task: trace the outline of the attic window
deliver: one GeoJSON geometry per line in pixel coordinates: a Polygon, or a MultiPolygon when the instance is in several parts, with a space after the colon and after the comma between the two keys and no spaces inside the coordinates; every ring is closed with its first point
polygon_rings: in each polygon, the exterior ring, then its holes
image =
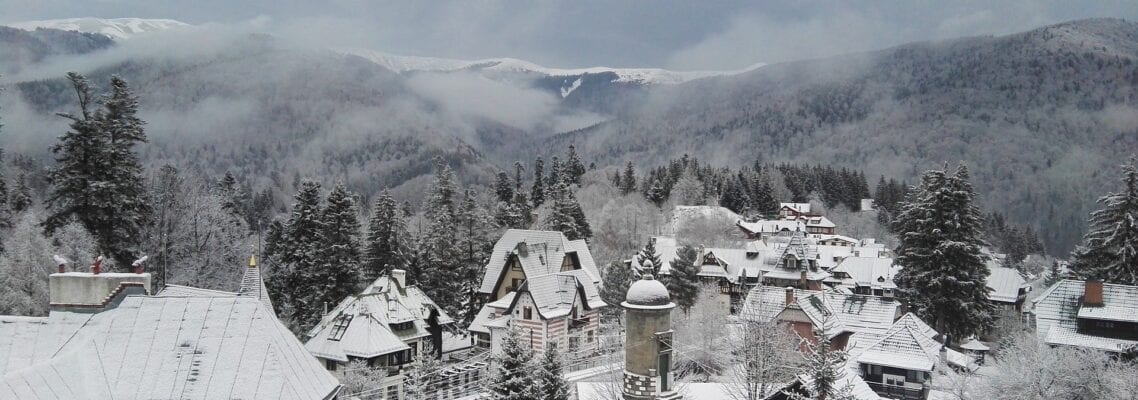
{"type": "Polygon", "coordinates": [[[353,317],[351,314],[341,314],[337,316],[328,338],[330,340],[337,341],[341,340],[345,332],[353,317]]]}

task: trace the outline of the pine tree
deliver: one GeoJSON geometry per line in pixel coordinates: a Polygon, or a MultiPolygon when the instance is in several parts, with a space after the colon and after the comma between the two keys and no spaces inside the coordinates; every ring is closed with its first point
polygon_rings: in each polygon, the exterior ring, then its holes
{"type": "Polygon", "coordinates": [[[556,347],[551,347],[545,351],[540,363],[540,367],[537,371],[537,377],[536,381],[537,385],[540,389],[540,394],[537,400],[569,400],[569,384],[565,379],[563,372],[562,362],[556,347]]]}
{"type": "Polygon", "coordinates": [[[560,231],[565,234],[568,239],[573,240],[590,238],[592,234],[591,228],[582,210],[573,193],[563,181],[553,188],[552,197],[553,202],[550,213],[543,222],[545,229],[560,231]]]}
{"type": "Polygon", "coordinates": [[[45,228],[50,232],[65,224],[72,216],[77,216],[84,226],[96,236],[102,249],[120,265],[129,265],[134,258],[134,251],[141,243],[141,229],[148,222],[151,212],[142,178],[142,167],[133,151],[135,145],[146,141],[144,122],[137,117],[138,101],[124,81],[116,76],[111,79],[112,93],[103,99],[103,109],[92,113],[90,88],[85,78],[78,74],[69,72],[68,76],[79,98],[81,115],[60,114],[72,121],[70,131],[60,138],[61,142],[52,149],[58,155],[56,168],[50,171],[49,179],[55,187],[48,204],[55,212],[45,220],[45,228]]]}
{"type": "Polygon", "coordinates": [[[752,199],[754,209],[762,215],[767,216],[771,216],[776,214],[778,210],[779,202],[774,196],[774,189],[773,189],[769,178],[764,177],[760,187],[756,192],[756,196],[752,199]]]}
{"type": "Polygon", "coordinates": [[[428,202],[424,217],[428,225],[427,230],[422,237],[417,240],[420,252],[420,258],[417,270],[413,268],[409,273],[421,289],[443,309],[452,315],[460,315],[465,294],[461,289],[463,274],[461,270],[462,259],[458,249],[454,247],[456,220],[455,204],[453,200],[456,190],[453,171],[439,159],[436,163],[435,177],[428,196],[428,202]]]}
{"type": "Polygon", "coordinates": [[[742,186],[744,184],[738,179],[733,178],[728,180],[725,190],[720,200],[720,205],[738,214],[743,213],[751,208],[750,200],[742,186]]]}
{"type": "Polygon", "coordinates": [[[358,216],[358,210],[353,196],[342,183],[338,183],[328,195],[322,214],[323,227],[320,262],[322,266],[315,271],[310,289],[318,292],[317,304],[327,303],[331,306],[337,304],[348,296],[356,293],[360,287],[359,280],[361,255],[359,237],[361,228],[358,216]]]}
{"type": "Polygon", "coordinates": [[[623,176],[620,181],[620,189],[622,195],[627,195],[636,191],[637,189],[637,181],[634,168],[632,163],[630,160],[626,166],[623,176]]]}
{"type": "Polygon", "coordinates": [[[649,238],[649,239],[643,248],[637,253],[637,257],[634,258],[634,262],[638,260],[641,266],[645,265],[645,261],[651,262],[652,269],[649,271],[643,271],[640,273],[647,273],[657,277],[661,276],[660,271],[662,267],[662,263],[658,252],[655,247],[655,238],[649,238]]]}
{"type": "Polygon", "coordinates": [[[530,196],[534,208],[540,207],[545,202],[544,167],[544,163],[541,157],[539,157],[535,160],[534,167],[534,178],[530,196]]]}
{"type": "Polygon", "coordinates": [[[241,190],[235,177],[230,171],[227,171],[223,177],[217,182],[217,193],[223,200],[222,204],[224,208],[235,216],[241,216],[244,212],[242,205],[239,200],[241,190]]]}
{"type": "Polygon", "coordinates": [[[364,283],[370,283],[379,277],[389,273],[391,269],[403,268],[403,262],[404,248],[402,243],[405,233],[405,225],[397,205],[388,190],[384,190],[375,202],[369,220],[367,238],[364,245],[363,268],[363,275],[364,283]]]}
{"type": "Polygon", "coordinates": [[[30,187],[28,186],[26,174],[22,173],[18,175],[15,189],[10,193],[10,207],[13,212],[18,213],[22,212],[30,208],[33,204],[30,187]]]}
{"type": "Polygon", "coordinates": [[[459,328],[466,329],[480,310],[477,300],[477,293],[485,264],[489,261],[489,255],[492,250],[491,232],[492,226],[488,212],[475,201],[475,194],[467,189],[460,204],[456,218],[456,239],[454,244],[461,254],[461,262],[458,266],[461,286],[457,290],[464,296],[460,300],[461,312],[455,316],[459,328]]]}
{"type": "Polygon", "coordinates": [[[978,332],[994,320],[994,309],[988,298],[986,282],[990,273],[981,250],[985,244],[982,238],[983,217],[974,203],[975,194],[970,183],[966,167],[961,165],[951,177],[943,170],[930,170],[923,175],[921,185],[912,193],[908,202],[903,203],[894,225],[901,242],[895,251],[897,264],[905,267],[895,276],[902,298],[915,313],[926,321],[933,321],[935,329],[953,339],[963,338],[978,332]]]}
{"type": "Polygon", "coordinates": [[[1104,207],[1092,212],[1088,221],[1089,225],[1088,231],[1084,236],[1084,242],[1074,252],[1070,268],[1075,275],[1083,279],[1098,279],[1113,283],[1128,285],[1138,285],[1138,170],[1135,166],[1136,161],[1133,157],[1129,163],[1122,166],[1123,191],[1108,194],[1097,201],[1104,207]]]}
{"type": "Polygon", "coordinates": [[[586,170],[582,162],[576,152],[575,147],[576,146],[570,145],[568,149],[568,153],[564,171],[567,183],[573,185],[581,186],[581,177],[585,174],[586,170]]]}
{"type": "Polygon", "coordinates": [[[624,302],[626,294],[634,278],[631,267],[619,261],[613,261],[603,270],[602,285],[600,292],[602,300],[610,306],[603,309],[619,313],[621,309],[620,304],[624,302]]]}
{"type": "Polygon", "coordinates": [[[322,317],[323,303],[315,302],[318,295],[312,286],[317,270],[324,266],[321,259],[324,243],[322,236],[325,231],[321,201],[320,184],[306,180],[299,184],[299,189],[294,198],[294,204],[289,218],[280,229],[279,239],[273,237],[274,233],[271,232],[269,244],[266,249],[273,258],[279,261],[279,271],[274,271],[269,282],[269,288],[275,304],[282,304],[282,310],[294,324],[293,328],[303,332],[322,317]]]}
{"type": "Polygon", "coordinates": [[[552,189],[556,187],[564,181],[563,170],[563,166],[558,157],[554,156],[551,161],[551,166],[549,174],[546,180],[545,186],[552,189]]]}
{"type": "Polygon", "coordinates": [[[502,354],[494,358],[493,362],[494,366],[490,384],[491,397],[496,400],[532,400],[532,390],[538,386],[531,371],[533,354],[531,349],[522,342],[518,328],[507,328],[507,332],[502,342],[502,354]]]}
{"type": "Polygon", "coordinates": [[[513,201],[514,193],[514,189],[513,185],[510,181],[508,174],[505,172],[499,172],[497,175],[497,179],[494,186],[494,190],[498,201],[509,203],[513,201]]]}
{"type": "Polygon", "coordinates": [[[661,278],[675,302],[685,313],[689,311],[698,297],[700,288],[699,283],[699,267],[695,265],[697,257],[697,251],[689,245],[678,249],[676,257],[671,263],[669,274],[661,278]]]}

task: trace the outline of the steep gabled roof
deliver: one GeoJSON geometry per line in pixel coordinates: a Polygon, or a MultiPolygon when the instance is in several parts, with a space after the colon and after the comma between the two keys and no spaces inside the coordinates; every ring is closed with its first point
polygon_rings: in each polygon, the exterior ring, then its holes
{"type": "Polygon", "coordinates": [[[37,399],[111,398],[122,399],[183,398],[190,399],[238,398],[249,399],[329,399],[337,394],[340,385],[258,299],[243,297],[168,297],[126,296],[117,307],[92,314],[54,311],[46,318],[4,318],[0,330],[0,398],[37,399]]]}
{"type": "Polygon", "coordinates": [[[988,278],[986,284],[989,291],[989,300],[1008,303],[1013,303],[1017,302],[1020,288],[1030,287],[1027,282],[1016,269],[1003,267],[992,267],[988,278]]]}
{"type": "Polygon", "coordinates": [[[256,298],[266,305],[268,309],[275,312],[275,310],[264,282],[260,273],[260,269],[257,264],[255,256],[251,256],[249,263],[242,278],[240,287],[237,292],[237,296],[244,296],[256,298]]]}
{"type": "Polygon", "coordinates": [[[346,356],[370,358],[407,349],[406,341],[428,336],[429,319],[433,312],[437,313],[437,324],[444,325],[455,321],[416,286],[402,287],[398,280],[383,275],[358,294],[344,299],[315,326],[307,334],[309,338],[305,345],[314,355],[335,360],[346,361],[346,356]],[[407,329],[393,330],[391,325],[411,322],[407,329]]]}
{"type": "Polygon", "coordinates": [[[830,271],[836,274],[841,273],[849,274],[850,278],[844,279],[842,284],[848,284],[852,286],[860,286],[878,288],[897,288],[893,279],[900,270],[900,267],[893,265],[893,258],[863,257],[847,257],[830,271]]]}
{"type": "MultiPolygon", "coordinates": [[[[545,319],[556,318],[569,315],[577,299],[580,299],[585,309],[592,309],[606,306],[592,282],[588,282],[589,277],[585,271],[575,270],[530,278],[525,281],[517,291],[519,293],[528,293],[533,300],[541,317],[545,319]]],[[[513,310],[519,297],[515,296],[510,306],[506,311],[508,313],[513,310]]]]}
{"type": "Polygon", "coordinates": [[[559,272],[567,254],[572,253],[580,263],[582,270],[586,271],[593,283],[600,283],[600,274],[585,241],[581,240],[569,241],[562,232],[509,229],[496,243],[490,257],[479,289],[479,293],[492,293],[510,260],[515,258],[520,263],[527,278],[559,272]]]}
{"type": "Polygon", "coordinates": [[[1049,344],[1092,348],[1117,353],[1138,345],[1138,341],[1112,338],[1090,335],[1078,332],[1078,317],[1087,318],[1113,320],[1124,320],[1133,316],[1134,310],[1138,309],[1138,286],[1122,285],[1103,283],[1103,307],[1082,307],[1082,299],[1086,282],[1074,280],[1061,280],[1048,289],[1033,302],[1035,313],[1037,337],[1049,344]]]}
{"type": "Polygon", "coordinates": [[[910,325],[899,325],[894,329],[890,329],[889,333],[875,343],[871,345],[857,357],[858,362],[862,363],[885,366],[917,371],[931,371],[938,361],[939,348],[936,342],[915,331],[910,325]]]}

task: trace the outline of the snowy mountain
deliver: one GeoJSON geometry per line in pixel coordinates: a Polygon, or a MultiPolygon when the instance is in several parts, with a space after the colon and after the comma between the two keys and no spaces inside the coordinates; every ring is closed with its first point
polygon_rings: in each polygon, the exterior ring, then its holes
{"type": "MultiPolygon", "coordinates": [[[[532,62],[511,58],[494,58],[471,61],[428,57],[404,56],[363,49],[343,49],[344,53],[360,56],[399,73],[430,72],[455,72],[464,71],[503,75],[510,74],[529,75],[533,77],[578,77],[589,74],[595,75],[613,73],[616,77],[613,83],[629,83],[645,85],[660,84],[677,84],[705,77],[731,75],[750,71],[765,65],[760,63],[738,71],[674,71],[657,68],[624,68],[596,67],[571,69],[546,67],[532,62]]],[[[571,92],[575,87],[566,90],[571,92]]]]}
{"type": "Polygon", "coordinates": [[[160,31],[188,27],[192,25],[169,19],[155,19],[123,18],[107,19],[88,17],[86,18],[75,18],[31,21],[27,21],[8,24],[9,26],[21,29],[30,30],[42,28],[103,34],[115,40],[126,40],[139,35],[160,31]]]}

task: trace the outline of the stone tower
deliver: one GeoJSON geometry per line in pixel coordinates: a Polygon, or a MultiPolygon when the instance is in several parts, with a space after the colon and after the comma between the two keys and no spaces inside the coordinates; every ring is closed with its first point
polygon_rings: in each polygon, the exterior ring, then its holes
{"type": "Polygon", "coordinates": [[[676,386],[673,377],[672,330],[670,320],[671,311],[675,307],[665,286],[648,274],[644,274],[641,279],[631,284],[622,307],[626,310],[625,366],[622,392],[624,400],[675,399],[681,399],[681,395],[674,390],[676,386]]]}

